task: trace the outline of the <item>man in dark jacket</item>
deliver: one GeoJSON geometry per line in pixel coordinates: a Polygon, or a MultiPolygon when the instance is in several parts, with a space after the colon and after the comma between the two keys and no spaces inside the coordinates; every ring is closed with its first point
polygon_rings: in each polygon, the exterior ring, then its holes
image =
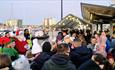
{"type": "Polygon", "coordinates": [[[82,64],[78,69],[79,70],[102,70],[104,67],[104,65],[107,61],[105,57],[100,54],[97,54],[93,55],[91,59],[82,64]]]}
{"type": "Polygon", "coordinates": [[[51,46],[50,42],[44,42],[44,45],[43,43],[42,48],[43,52],[39,53],[41,54],[37,56],[34,60],[31,65],[31,69],[34,70],[41,70],[45,62],[49,59],[50,59],[51,55],[50,50],[51,50],[51,46]]]}
{"type": "Polygon", "coordinates": [[[86,48],[88,47],[82,46],[81,47],[81,43],[80,39],[77,39],[73,41],[73,47],[71,48],[73,48],[70,53],[70,58],[72,62],[76,65],[76,69],[77,68],[83,63],[91,58],[92,54],[92,53],[91,49],[86,48]]]}
{"type": "Polygon", "coordinates": [[[76,70],[76,68],[75,67],[69,59],[69,55],[70,49],[68,45],[69,44],[64,43],[60,43],[62,44],[58,45],[57,49],[57,53],[51,57],[51,59],[46,62],[43,67],[42,70],[76,70]]]}

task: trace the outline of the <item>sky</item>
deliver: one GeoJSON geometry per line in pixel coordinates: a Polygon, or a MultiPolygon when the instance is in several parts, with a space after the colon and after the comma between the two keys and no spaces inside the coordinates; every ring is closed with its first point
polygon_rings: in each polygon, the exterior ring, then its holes
{"type": "MultiPolygon", "coordinates": [[[[23,20],[23,24],[25,25],[32,24],[41,24],[43,22],[44,18],[48,18],[52,17],[53,18],[58,22],[61,18],[61,0],[0,0],[0,23],[4,23],[7,19],[21,19],[23,20]]],[[[65,16],[69,14],[70,13],[75,15],[81,18],[82,18],[81,11],[81,6],[80,4],[81,2],[86,3],[100,5],[110,6],[108,5],[112,4],[111,0],[63,0],[63,16],[65,16]]]]}

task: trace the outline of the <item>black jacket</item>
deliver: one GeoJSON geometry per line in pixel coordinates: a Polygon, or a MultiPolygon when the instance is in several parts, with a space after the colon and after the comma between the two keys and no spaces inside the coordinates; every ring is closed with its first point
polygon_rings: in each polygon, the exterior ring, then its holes
{"type": "Polygon", "coordinates": [[[83,63],[91,58],[92,54],[92,53],[91,49],[89,49],[86,47],[81,46],[76,48],[75,48],[71,50],[70,54],[70,58],[72,62],[76,65],[76,69],[77,68],[83,63]]]}
{"type": "Polygon", "coordinates": [[[42,52],[31,64],[31,69],[34,70],[41,70],[44,63],[49,59],[50,59],[51,55],[50,54],[46,52],[42,52]]]}
{"type": "Polygon", "coordinates": [[[42,70],[76,70],[75,66],[73,65],[71,61],[70,61],[68,56],[61,54],[56,54],[54,55],[53,55],[51,59],[46,62],[43,67],[42,70]]]}
{"type": "Polygon", "coordinates": [[[87,61],[81,65],[78,69],[79,70],[101,70],[99,66],[93,61],[91,60],[89,60],[87,61]]]}

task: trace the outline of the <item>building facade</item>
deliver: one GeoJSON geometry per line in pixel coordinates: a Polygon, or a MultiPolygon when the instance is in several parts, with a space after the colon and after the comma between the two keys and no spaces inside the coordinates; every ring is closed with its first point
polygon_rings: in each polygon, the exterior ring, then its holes
{"type": "Polygon", "coordinates": [[[22,20],[18,19],[10,19],[12,20],[7,20],[5,23],[6,26],[11,27],[22,27],[22,20]]]}
{"type": "Polygon", "coordinates": [[[55,26],[56,22],[54,18],[45,18],[43,22],[43,29],[47,28],[50,29],[54,24],[55,26]]]}

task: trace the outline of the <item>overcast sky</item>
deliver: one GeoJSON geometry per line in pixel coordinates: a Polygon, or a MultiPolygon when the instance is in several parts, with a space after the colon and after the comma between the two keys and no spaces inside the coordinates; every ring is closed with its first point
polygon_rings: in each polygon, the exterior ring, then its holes
{"type": "MultiPolygon", "coordinates": [[[[41,24],[41,22],[42,22],[44,18],[52,17],[55,18],[56,21],[59,21],[60,20],[60,16],[61,0],[0,0],[0,22],[2,22],[2,24],[5,20],[10,19],[23,19],[23,23],[26,24],[41,24]]],[[[111,0],[63,0],[64,5],[63,3],[63,5],[64,9],[63,7],[64,16],[65,16],[70,13],[82,18],[81,14],[81,10],[80,3],[82,2],[84,3],[95,4],[109,6],[111,4],[111,0]]]]}

